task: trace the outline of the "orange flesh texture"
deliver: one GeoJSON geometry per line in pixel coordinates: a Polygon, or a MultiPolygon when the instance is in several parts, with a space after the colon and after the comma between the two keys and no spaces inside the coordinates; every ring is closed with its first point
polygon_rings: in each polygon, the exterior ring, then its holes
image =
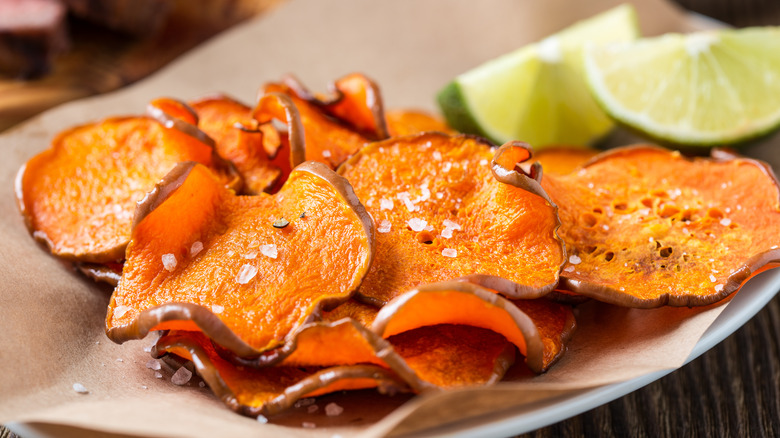
{"type": "Polygon", "coordinates": [[[600,151],[593,149],[558,146],[550,147],[534,153],[534,161],[538,162],[542,165],[544,174],[548,174],[565,175],[577,169],[599,153],[600,151]]]}
{"type": "Polygon", "coordinates": [[[54,254],[71,259],[97,263],[118,261],[124,257],[124,247],[129,239],[132,220],[136,205],[157,182],[180,161],[194,161],[207,165],[213,164],[211,147],[176,129],[169,129],[148,117],[114,118],[65,131],[55,138],[51,148],[32,158],[26,165],[21,182],[23,207],[35,235],[48,241],[54,254]]]}
{"type": "Polygon", "coordinates": [[[150,102],[149,106],[155,107],[172,117],[177,118],[192,125],[197,126],[198,124],[198,119],[197,114],[192,113],[192,109],[187,107],[187,105],[175,99],[167,98],[159,98],[150,102]]]}
{"type": "Polygon", "coordinates": [[[381,106],[381,96],[375,95],[375,88],[369,79],[360,74],[351,74],[338,80],[334,84],[335,88],[341,93],[341,98],[335,102],[325,106],[328,113],[332,116],[347,123],[357,131],[375,140],[384,138],[376,138],[380,130],[384,130],[384,127],[380,127],[372,106],[381,106]]]}
{"type": "Polygon", "coordinates": [[[353,299],[348,301],[329,311],[323,313],[323,320],[328,321],[337,321],[344,318],[350,318],[356,321],[365,327],[370,327],[376,317],[378,310],[376,307],[359,302],[353,299]]]}
{"type": "Polygon", "coordinates": [[[190,106],[196,111],[200,119],[198,127],[215,140],[217,151],[222,157],[232,162],[244,179],[245,185],[251,192],[258,193],[263,192],[279,178],[282,172],[268,157],[277,151],[270,145],[266,145],[270,136],[272,144],[278,140],[272,130],[259,127],[251,115],[252,109],[244,104],[222,96],[190,102],[190,106]],[[247,130],[235,127],[237,123],[245,126],[247,130]],[[266,148],[272,149],[271,154],[266,148]]]}
{"type": "Polygon", "coordinates": [[[335,119],[328,117],[321,108],[299,97],[289,88],[280,84],[270,84],[265,87],[265,93],[279,92],[290,96],[299,112],[304,131],[306,150],[305,159],[323,163],[334,169],[364,146],[369,140],[364,136],[335,119]]]}
{"type": "Polygon", "coordinates": [[[375,349],[361,332],[348,319],[332,325],[315,325],[304,328],[297,336],[297,346],[294,352],[283,361],[280,365],[295,366],[324,366],[347,365],[366,363],[370,363],[386,367],[386,364],[375,355],[375,349]]]}
{"type": "Polygon", "coordinates": [[[512,303],[516,306],[532,320],[536,326],[544,346],[543,353],[543,369],[547,369],[564,351],[565,345],[573,330],[574,317],[571,305],[561,304],[543,298],[532,300],[513,300],[512,303]]]}
{"type": "Polygon", "coordinates": [[[454,134],[454,131],[446,125],[444,121],[430,114],[421,111],[409,110],[394,110],[386,112],[386,118],[389,132],[392,137],[402,136],[430,131],[435,131],[454,134]]]}
{"type": "MultiPolygon", "coordinates": [[[[200,346],[202,351],[202,357],[194,357],[188,349],[177,346],[163,347],[163,350],[189,360],[197,360],[216,370],[217,376],[201,375],[207,383],[214,391],[221,384],[218,379],[224,382],[224,386],[231,391],[240,405],[255,408],[260,408],[264,405],[285,394],[285,390],[290,388],[319,371],[318,367],[305,369],[284,366],[264,367],[259,369],[235,365],[221,358],[209,341],[204,337],[191,334],[171,332],[170,339],[183,336],[197,342],[200,346]]],[[[363,389],[376,387],[378,382],[374,379],[368,378],[344,378],[321,386],[306,394],[302,394],[299,398],[317,396],[342,390],[363,389]]]]}
{"type": "Polygon", "coordinates": [[[516,346],[522,354],[526,355],[526,341],[524,335],[511,315],[501,307],[488,302],[473,294],[454,291],[429,291],[418,293],[398,307],[380,335],[386,338],[425,326],[431,326],[443,324],[455,324],[482,328],[498,333],[516,346]]]}
{"type": "Polygon", "coordinates": [[[237,196],[217,183],[207,169],[196,165],[181,186],[137,225],[128,249],[124,275],[112,298],[107,319],[107,329],[130,324],[143,310],[174,302],[193,303],[212,310],[233,331],[247,343],[258,350],[267,350],[279,346],[290,332],[311,318],[312,313],[324,303],[336,304],[349,298],[365,273],[370,260],[371,246],[360,218],[327,181],[309,172],[296,170],[277,195],[237,196]],[[169,270],[163,265],[163,256],[176,258],[175,266],[169,270]],[[271,225],[280,218],[286,218],[290,224],[280,230],[271,225]],[[194,255],[191,248],[200,241],[203,249],[194,255]],[[124,315],[114,314],[117,306],[123,306],[124,315]],[[270,255],[275,248],[276,258],[270,255]]]}
{"type": "Polygon", "coordinates": [[[445,324],[441,325],[423,327],[392,336],[388,340],[396,351],[416,373],[419,378],[443,388],[452,388],[464,386],[483,385],[499,380],[514,362],[514,347],[501,335],[492,331],[475,327],[445,324]]]}
{"type": "Polygon", "coordinates": [[[339,172],[347,178],[373,218],[378,231],[375,260],[358,293],[375,302],[386,303],[396,296],[421,284],[448,280],[471,274],[483,274],[499,276],[524,285],[539,287],[557,283],[559,267],[563,261],[563,250],[554,233],[557,223],[555,209],[544,199],[525,190],[495,181],[488,166],[494,151],[486,144],[467,136],[452,137],[442,134],[428,133],[416,136],[399,138],[372,144],[340,168],[339,172]],[[410,221],[418,228],[422,220],[427,221],[422,231],[413,231],[410,221]],[[455,257],[446,256],[452,250],[456,250],[455,257]]]}
{"type": "MultiPolygon", "coordinates": [[[[664,304],[668,294],[669,304],[680,305],[707,304],[716,301],[736,289],[740,281],[729,282],[729,277],[744,266],[751,257],[777,250],[780,240],[780,211],[778,188],[772,177],[762,168],[750,160],[738,159],[722,162],[703,159],[687,160],[676,153],[656,148],[641,147],[609,153],[577,172],[563,176],[546,176],[542,185],[559,207],[562,226],[560,232],[571,255],[561,277],[609,289],[618,304],[651,306],[664,304]]],[[[584,289],[575,291],[590,295],[584,289]]]]}

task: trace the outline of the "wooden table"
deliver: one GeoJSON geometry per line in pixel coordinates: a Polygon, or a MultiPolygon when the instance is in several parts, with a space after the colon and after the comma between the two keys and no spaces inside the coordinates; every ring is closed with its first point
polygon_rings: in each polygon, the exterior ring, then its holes
{"type": "MultiPolygon", "coordinates": [[[[610,403],[554,425],[523,435],[523,437],[621,437],[736,436],[767,437],[780,436],[780,296],[778,296],[742,328],[714,348],[681,369],[641,389],[610,403]]],[[[79,74],[83,74],[78,64],[86,54],[95,53],[94,32],[102,31],[88,28],[75,36],[79,52],[69,55],[56,67],[54,76],[30,83],[0,81],[0,91],[20,98],[14,101],[6,99],[0,103],[0,131],[46,108],[66,100],[109,91],[142,78],[211,35],[248,16],[239,14],[228,21],[189,36],[178,46],[149,59],[143,56],[155,43],[133,41],[114,36],[107,42],[115,47],[110,60],[98,58],[96,62],[118,62],[125,66],[136,66],[122,75],[117,74],[118,69],[98,71],[91,81],[75,81],[79,74]]],[[[746,2],[742,7],[734,7],[735,2],[712,0],[677,0],[684,6],[737,26],[756,25],[780,25],[780,3],[770,0],[746,2]]],[[[244,10],[244,14],[256,13],[282,0],[257,0],[258,8],[244,10]]],[[[0,425],[0,438],[16,437],[0,425]]]]}

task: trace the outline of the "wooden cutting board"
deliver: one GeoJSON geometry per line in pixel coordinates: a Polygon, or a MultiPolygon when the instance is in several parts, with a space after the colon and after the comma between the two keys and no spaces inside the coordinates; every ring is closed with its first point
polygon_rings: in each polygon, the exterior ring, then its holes
{"type": "Polygon", "coordinates": [[[117,33],[83,21],[71,19],[68,24],[71,41],[70,50],[57,58],[51,73],[39,79],[25,81],[4,78],[0,78],[0,132],[36,114],[66,101],[111,91],[139,80],[154,72],[180,55],[218,33],[244,20],[263,14],[284,0],[173,0],[174,4],[168,18],[158,33],[145,38],[134,37],[117,33]]]}

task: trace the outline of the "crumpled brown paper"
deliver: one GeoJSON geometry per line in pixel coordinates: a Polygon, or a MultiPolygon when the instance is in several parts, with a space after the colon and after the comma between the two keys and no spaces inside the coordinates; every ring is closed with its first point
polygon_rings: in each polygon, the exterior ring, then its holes
{"type": "MultiPolygon", "coordinates": [[[[519,367],[499,386],[420,397],[384,397],[369,391],[326,396],[317,401],[321,405],[333,401],[346,408],[337,418],[296,408],[265,425],[231,412],[194,380],[182,387],[170,383],[171,369],[154,370],[147,368],[149,339],[116,346],[104,336],[104,319],[110,290],[91,282],[42,250],[29,235],[16,208],[12,186],[16,172],[25,161],[47,147],[53,134],[70,126],[113,115],[140,113],[151,98],[167,96],[189,99],[221,90],[250,103],[261,84],[291,71],[315,89],[348,72],[361,71],[379,81],[387,107],[417,107],[434,110],[434,93],[454,75],[619,3],[613,0],[571,2],[564,0],[526,1],[496,0],[398,0],[391,2],[292,0],[271,13],[219,37],[144,82],[112,94],[71,103],[48,112],[0,137],[0,194],[0,243],[0,422],[33,425],[37,433],[84,437],[85,429],[126,435],[206,437],[223,436],[371,436],[417,432],[431,427],[450,432],[508,417],[536,408],[550,406],[599,386],[681,366],[702,334],[724,308],[725,304],[693,309],[631,310],[592,302],[577,308],[579,327],[564,358],[545,375],[531,377],[519,367]],[[72,386],[80,383],[89,393],[79,394],[72,386]],[[304,422],[318,427],[302,428],[304,422]]],[[[636,2],[644,35],[701,27],[701,23],[660,0],[636,2]]],[[[747,154],[780,163],[767,142],[747,150],[747,154]]],[[[774,289],[754,291],[765,297],[776,293],[774,289]]]]}

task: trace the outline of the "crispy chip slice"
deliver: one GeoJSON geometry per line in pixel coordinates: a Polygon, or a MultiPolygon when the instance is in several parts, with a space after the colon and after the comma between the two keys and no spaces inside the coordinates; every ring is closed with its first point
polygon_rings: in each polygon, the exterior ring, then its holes
{"type": "MultiPolygon", "coordinates": [[[[361,298],[373,304],[382,305],[405,291],[424,283],[443,281],[463,276],[471,276],[485,285],[515,298],[542,296],[556,285],[560,269],[565,260],[563,243],[555,233],[558,223],[555,206],[549,201],[536,180],[516,166],[530,157],[530,151],[521,143],[508,143],[498,150],[491,168],[494,152],[488,143],[471,136],[450,136],[440,133],[425,133],[371,144],[343,165],[338,172],[348,179],[374,219],[378,231],[376,260],[358,292],[361,298]]],[[[538,172],[538,166],[532,166],[531,172],[538,172]]]]}
{"type": "MultiPolygon", "coordinates": [[[[370,329],[385,338],[390,338],[401,333],[427,326],[443,324],[455,324],[483,328],[499,334],[518,348],[530,369],[538,373],[546,370],[561,354],[575,327],[575,320],[570,307],[542,299],[509,301],[496,292],[472,283],[461,281],[450,281],[424,285],[403,294],[382,308],[370,329]]],[[[401,355],[405,357],[402,349],[392,342],[401,355]]]]}
{"type": "Polygon", "coordinates": [[[405,383],[390,371],[374,365],[357,365],[320,368],[305,368],[286,366],[255,368],[237,366],[221,358],[209,340],[200,333],[174,331],[159,339],[155,348],[155,354],[160,356],[168,352],[194,362],[197,372],[215,394],[219,398],[231,409],[245,415],[255,417],[259,415],[272,416],[280,413],[294,406],[295,402],[306,397],[313,397],[338,391],[377,388],[380,393],[391,395],[409,390],[405,383]]]}
{"type": "Polygon", "coordinates": [[[706,305],[728,296],[754,271],[772,261],[780,261],[780,192],[776,178],[767,165],[752,159],[727,157],[723,159],[685,158],[678,153],[652,146],[636,146],[611,150],[599,155],[578,171],[567,175],[548,175],[542,184],[560,208],[561,233],[570,252],[569,260],[562,273],[562,284],[568,289],[603,301],[631,307],[683,306],[706,305]]]}
{"type": "MultiPolygon", "coordinates": [[[[259,123],[253,116],[253,109],[234,99],[224,95],[215,95],[202,98],[189,103],[199,117],[198,127],[215,139],[217,151],[223,157],[233,163],[245,181],[245,192],[256,194],[270,189],[277,182],[283,183],[292,168],[302,161],[301,157],[291,164],[290,150],[302,149],[302,135],[292,130],[299,129],[299,124],[294,123],[290,126],[292,145],[269,123],[259,123]]],[[[287,97],[276,98],[260,104],[266,107],[274,107],[280,120],[287,121],[286,111],[291,112],[296,118],[297,112],[287,97]]]]}
{"type": "Polygon", "coordinates": [[[139,206],[121,280],[111,299],[106,324],[108,337],[117,342],[142,338],[151,330],[176,328],[199,329],[216,342],[240,356],[254,356],[281,346],[295,338],[293,333],[323,308],[333,307],[350,298],[369,267],[373,252],[373,230],[370,219],[347,182],[320,163],[309,162],[297,167],[277,195],[237,196],[217,182],[210,171],[201,165],[186,162],[173,170],[139,206]]]}
{"type": "Polygon", "coordinates": [[[387,125],[390,136],[395,137],[414,134],[431,131],[436,131],[451,134],[456,133],[443,120],[433,115],[423,111],[417,110],[391,110],[386,112],[387,125]]]}
{"type": "Polygon", "coordinates": [[[534,161],[539,162],[542,166],[545,174],[567,174],[577,169],[599,153],[601,152],[597,149],[568,146],[549,146],[542,150],[534,153],[534,161]]]}
{"type": "Polygon", "coordinates": [[[180,161],[195,161],[215,169],[226,186],[240,187],[240,180],[232,169],[217,156],[206,135],[190,124],[159,110],[154,118],[145,116],[112,118],[66,130],[55,137],[50,148],[33,157],[19,171],[16,181],[17,201],[28,228],[35,238],[45,243],[53,254],[69,260],[91,263],[121,262],[129,238],[133,212],[136,205],[155,184],[180,161]]]}
{"type": "MultiPolygon", "coordinates": [[[[266,84],[263,90],[264,94],[280,93],[290,97],[300,115],[304,132],[306,148],[305,159],[324,163],[334,169],[364,146],[367,142],[384,139],[388,137],[381,99],[378,88],[371,80],[362,75],[354,74],[338,80],[331,86],[335,94],[329,98],[320,98],[314,95],[296,79],[291,76],[284,77],[282,82],[266,84]]],[[[256,117],[264,116],[267,112],[255,110],[256,117]]]]}

